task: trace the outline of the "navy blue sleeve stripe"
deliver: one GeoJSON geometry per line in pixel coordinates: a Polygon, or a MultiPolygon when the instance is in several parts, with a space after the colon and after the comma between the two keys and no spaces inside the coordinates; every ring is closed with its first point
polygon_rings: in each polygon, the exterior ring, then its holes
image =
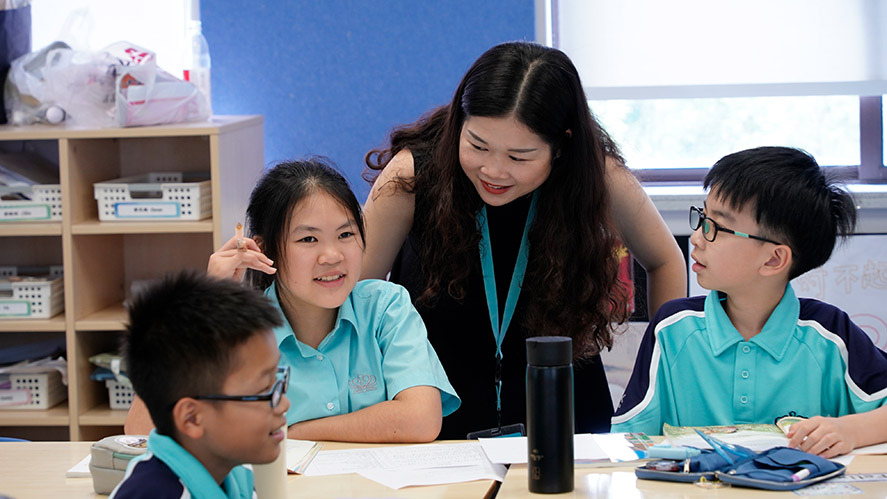
{"type": "Polygon", "coordinates": [[[705,296],[671,300],[661,307],[647,327],[641,342],[630,379],[614,417],[621,417],[633,409],[644,400],[655,381],[650,379],[650,370],[656,348],[656,341],[655,330],[658,325],[676,315],[687,311],[700,312],[704,310],[705,296]]]}
{"type": "Polygon", "coordinates": [[[800,302],[800,321],[808,321],[818,323],[821,327],[841,340],[846,348],[847,364],[849,375],[853,383],[869,397],[877,395],[887,396],[887,353],[875,346],[870,337],[855,324],[845,312],[831,305],[817,300],[802,298],[800,302]]]}

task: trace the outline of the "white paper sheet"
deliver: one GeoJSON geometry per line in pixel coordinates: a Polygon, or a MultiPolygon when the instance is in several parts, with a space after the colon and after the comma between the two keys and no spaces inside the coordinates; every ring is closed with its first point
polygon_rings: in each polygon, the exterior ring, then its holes
{"type": "Polygon", "coordinates": [[[89,467],[91,459],[91,455],[88,455],[67,471],[65,475],[66,478],[91,478],[91,473],[89,467]]]}
{"type": "Polygon", "coordinates": [[[304,473],[308,476],[354,473],[369,470],[394,470],[400,472],[413,469],[475,466],[490,462],[477,442],[455,444],[437,444],[324,451],[319,451],[304,473]]]}
{"type": "Polygon", "coordinates": [[[887,454],[887,443],[877,444],[858,448],[853,450],[850,454],[857,455],[874,455],[887,454]]]}
{"type": "Polygon", "coordinates": [[[369,479],[394,489],[398,489],[409,486],[433,485],[466,482],[478,480],[492,480],[503,481],[507,470],[504,464],[485,463],[472,466],[462,466],[426,469],[400,470],[391,470],[377,469],[360,471],[359,474],[369,479]]]}
{"type": "MultiPolygon", "coordinates": [[[[483,438],[479,440],[484,452],[491,462],[504,464],[515,463],[527,463],[527,437],[509,437],[507,438],[483,438]]],[[[574,437],[574,460],[579,461],[608,461],[612,458],[599,443],[597,439],[603,435],[577,434],[574,437]]],[[[628,444],[621,434],[614,434],[621,442],[622,448],[628,444]]],[[[632,454],[632,459],[636,459],[636,455],[632,454]]],[[[605,439],[606,443],[610,441],[605,439]]]]}
{"type": "Polygon", "coordinates": [[[609,458],[611,462],[627,462],[640,459],[638,455],[631,447],[627,440],[625,433],[609,433],[607,434],[597,434],[591,435],[603,451],[605,456],[609,458]]]}
{"type": "Polygon", "coordinates": [[[478,441],[487,457],[492,463],[499,463],[503,464],[516,463],[527,463],[527,437],[505,437],[501,438],[480,438],[478,441]]]}

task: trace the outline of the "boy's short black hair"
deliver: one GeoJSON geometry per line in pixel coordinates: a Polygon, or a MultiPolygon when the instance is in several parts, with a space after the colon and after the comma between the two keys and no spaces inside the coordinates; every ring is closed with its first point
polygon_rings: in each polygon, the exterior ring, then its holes
{"type": "Polygon", "coordinates": [[[737,211],[753,205],[754,216],[762,231],[762,236],[787,244],[792,249],[793,261],[788,277],[792,279],[822,265],[829,259],[839,236],[845,238],[854,232],[856,221],[856,208],[851,196],[837,184],[834,176],[820,168],[815,159],[805,151],[786,147],[761,147],[730,154],[719,160],[710,170],[704,180],[704,188],[712,190],[719,199],[737,211]]]}
{"type": "Polygon", "coordinates": [[[124,353],[128,362],[128,373],[135,391],[145,402],[158,433],[175,436],[171,409],[181,397],[218,393],[230,370],[235,348],[259,333],[281,325],[280,314],[264,295],[232,280],[214,278],[194,272],[182,272],[153,283],[133,298],[128,305],[129,315],[128,335],[124,340],[124,353]]]}

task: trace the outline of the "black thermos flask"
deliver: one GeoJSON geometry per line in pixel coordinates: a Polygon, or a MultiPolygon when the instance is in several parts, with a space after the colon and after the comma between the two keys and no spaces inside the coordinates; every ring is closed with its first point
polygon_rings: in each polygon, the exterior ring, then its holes
{"type": "Polygon", "coordinates": [[[572,358],[572,340],[568,337],[553,336],[530,338],[526,340],[528,365],[527,370],[527,425],[528,459],[528,486],[531,493],[562,493],[572,491],[574,487],[574,396],[572,358]]]}

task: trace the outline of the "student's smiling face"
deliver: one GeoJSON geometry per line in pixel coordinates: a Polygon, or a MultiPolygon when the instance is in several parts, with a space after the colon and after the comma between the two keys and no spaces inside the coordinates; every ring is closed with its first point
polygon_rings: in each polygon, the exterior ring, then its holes
{"type": "Polygon", "coordinates": [[[462,169],[484,202],[492,206],[502,206],[533,191],[543,184],[550,174],[552,166],[552,156],[551,147],[540,137],[513,117],[468,117],[463,123],[459,144],[459,156],[462,169]]]}
{"type": "Polygon", "coordinates": [[[362,270],[363,245],[358,228],[358,223],[340,202],[321,189],[300,201],[294,208],[290,219],[289,232],[286,237],[281,279],[286,291],[287,303],[297,309],[303,307],[314,307],[333,310],[342,305],[358,280],[362,270]]]}
{"type": "MultiPolygon", "coordinates": [[[[271,408],[269,401],[200,401],[210,407],[204,421],[206,426],[203,441],[208,459],[213,459],[213,463],[203,463],[207,468],[221,470],[245,463],[267,463],[276,459],[280,449],[280,443],[286,436],[286,412],[291,404],[284,394],[276,408],[271,408]]],[[[234,350],[231,361],[231,367],[218,394],[226,395],[255,395],[270,392],[277,379],[277,371],[280,354],[273,331],[267,330],[254,335],[234,350]]]]}

